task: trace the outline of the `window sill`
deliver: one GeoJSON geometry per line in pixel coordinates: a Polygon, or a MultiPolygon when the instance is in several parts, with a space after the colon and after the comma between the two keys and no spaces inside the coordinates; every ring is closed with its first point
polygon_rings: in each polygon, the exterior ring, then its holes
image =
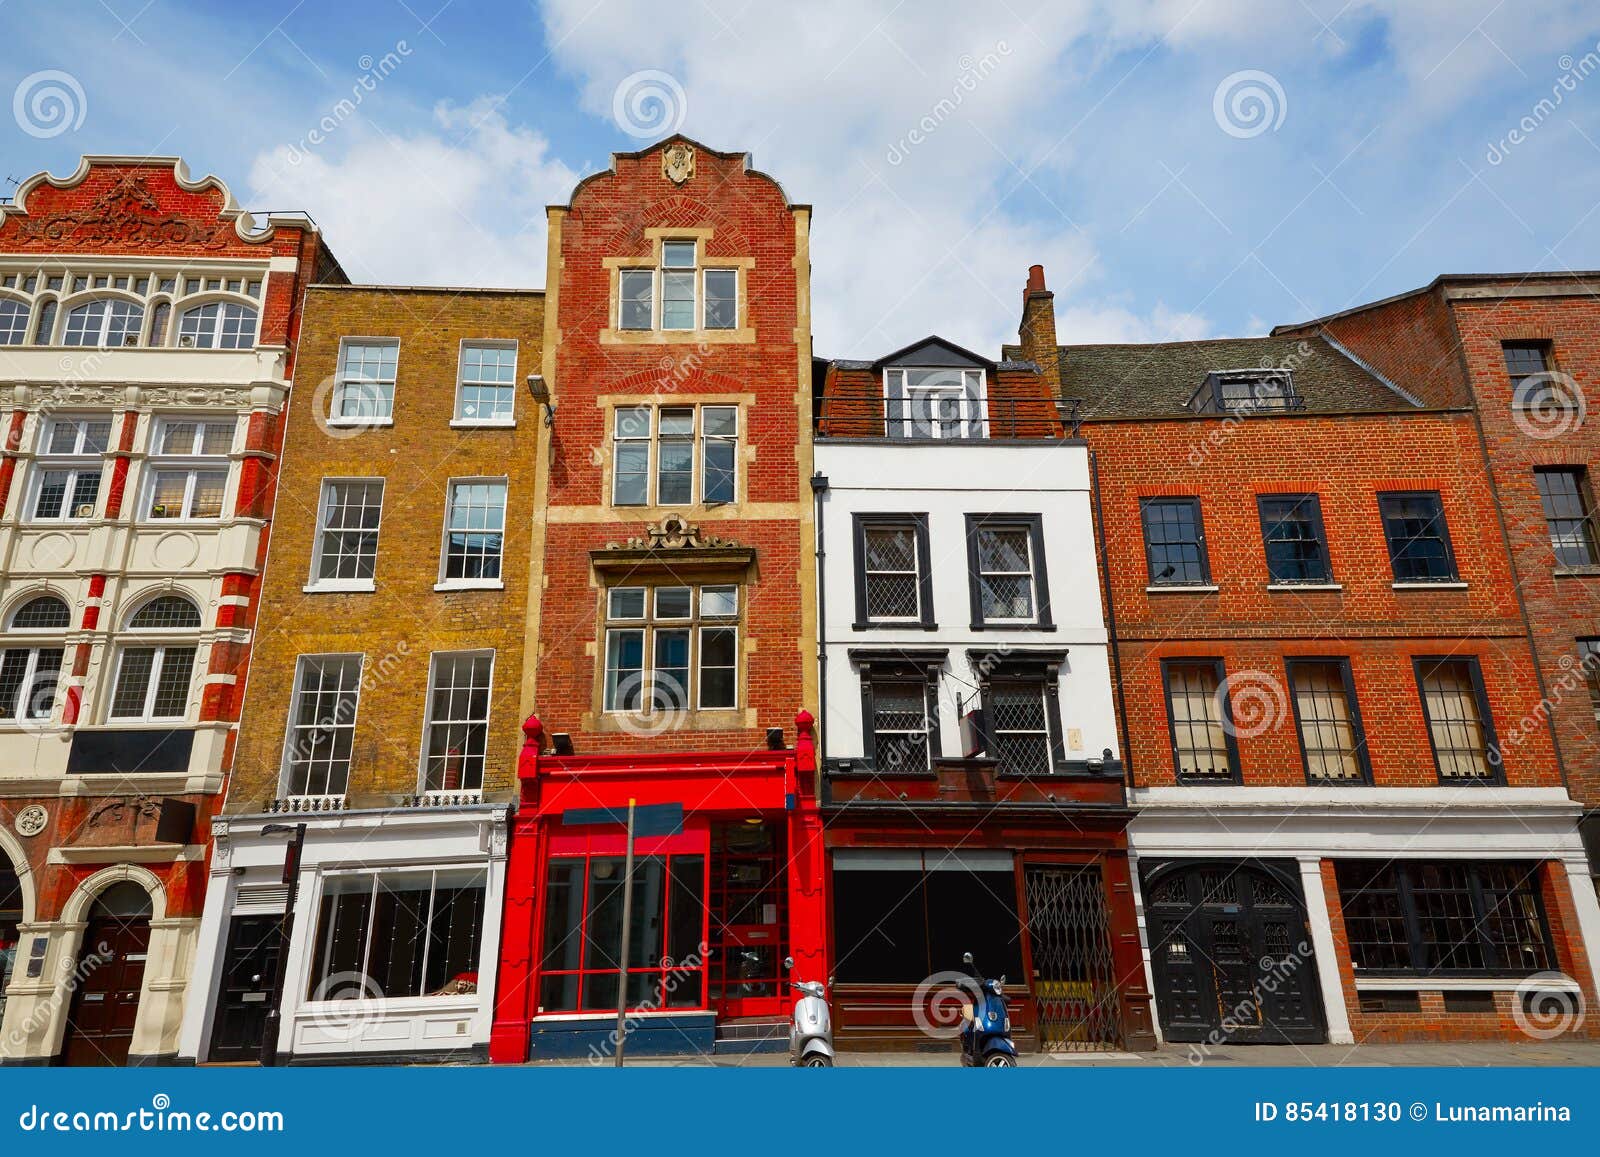
{"type": "Polygon", "coordinates": [[[505,590],[504,580],[448,580],[434,584],[433,591],[440,592],[487,590],[505,590]]]}
{"type": "Polygon", "coordinates": [[[516,427],[517,423],[514,419],[481,420],[475,419],[458,419],[450,419],[449,426],[456,429],[511,429],[516,427]]]}
{"type": "Polygon", "coordinates": [[[1217,593],[1220,589],[1219,585],[1212,583],[1202,584],[1151,584],[1146,586],[1145,591],[1151,594],[1180,593],[1217,593]]]}
{"type": "Polygon", "coordinates": [[[376,583],[372,580],[349,580],[340,582],[323,582],[306,584],[302,588],[303,593],[374,593],[376,583]]]}
{"type": "Polygon", "coordinates": [[[1005,620],[997,621],[977,621],[970,623],[970,629],[976,631],[1054,632],[1058,628],[1052,623],[1029,622],[1005,620]]]}
{"type": "Polygon", "coordinates": [[[877,621],[857,622],[852,625],[852,629],[856,631],[889,630],[926,631],[938,631],[938,624],[916,620],[900,620],[898,621],[877,621]]]}
{"type": "MultiPolygon", "coordinates": [[[[1422,974],[1355,977],[1355,985],[1358,990],[1382,991],[1386,990],[1417,991],[1515,991],[1527,984],[1530,978],[1529,974],[1515,977],[1430,976],[1422,974]]],[[[1566,991],[1582,991],[1578,982],[1563,978],[1540,983],[1539,990],[1566,991]]]]}
{"type": "Polygon", "coordinates": [[[691,329],[634,329],[612,328],[602,329],[597,337],[601,345],[660,344],[749,344],[755,342],[755,329],[749,326],[741,328],[691,329]]]}
{"type": "Polygon", "coordinates": [[[1553,577],[1561,578],[1568,577],[1595,577],[1600,576],[1600,565],[1590,565],[1586,566],[1553,567],[1552,573],[1553,577]]]}
{"type": "Polygon", "coordinates": [[[1267,583],[1266,590],[1270,593],[1323,592],[1338,592],[1344,589],[1342,584],[1338,583],[1267,583]]]}
{"type": "Polygon", "coordinates": [[[1464,581],[1454,580],[1447,581],[1398,581],[1391,584],[1393,590],[1467,590],[1469,584],[1464,581]]]}
{"type": "Polygon", "coordinates": [[[395,424],[393,417],[351,418],[342,418],[328,417],[325,423],[328,427],[342,429],[358,429],[391,427],[395,424]]]}

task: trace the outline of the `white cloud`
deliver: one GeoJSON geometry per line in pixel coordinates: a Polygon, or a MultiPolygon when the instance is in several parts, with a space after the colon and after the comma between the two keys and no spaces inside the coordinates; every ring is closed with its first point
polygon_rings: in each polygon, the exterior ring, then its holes
{"type": "Polygon", "coordinates": [[[335,128],[321,147],[285,145],[258,156],[249,173],[253,204],[310,206],[352,280],[499,287],[543,287],[545,278],[545,205],[565,201],[579,175],[552,154],[545,138],[530,129],[510,126],[489,97],[464,107],[441,103],[434,111],[432,130],[388,137],[358,116],[335,128]]]}

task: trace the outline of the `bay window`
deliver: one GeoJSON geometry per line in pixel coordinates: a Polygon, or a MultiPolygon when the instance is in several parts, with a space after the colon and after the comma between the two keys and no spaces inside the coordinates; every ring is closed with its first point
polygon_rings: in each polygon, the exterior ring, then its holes
{"type": "Polygon", "coordinates": [[[467,995],[477,993],[487,878],[485,870],[475,868],[421,869],[331,876],[325,881],[319,907],[307,1000],[391,999],[467,995]]]}

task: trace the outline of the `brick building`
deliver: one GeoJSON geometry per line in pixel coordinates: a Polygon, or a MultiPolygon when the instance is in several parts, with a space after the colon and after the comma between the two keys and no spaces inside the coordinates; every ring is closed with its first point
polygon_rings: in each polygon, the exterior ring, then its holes
{"type": "Polygon", "coordinates": [[[1369,363],[1418,383],[1419,390],[1475,407],[1498,521],[1510,547],[1520,608],[1536,647],[1538,679],[1522,688],[1524,707],[1554,733],[1561,768],[1571,793],[1586,808],[1582,826],[1592,875],[1600,882],[1600,568],[1600,550],[1593,522],[1592,472],[1600,466],[1600,428],[1588,417],[1589,401],[1600,382],[1600,274],[1529,274],[1442,276],[1425,288],[1299,325],[1279,327],[1282,333],[1320,333],[1340,342],[1369,363]]]}
{"type": "Polygon", "coordinates": [[[174,1058],[207,877],[211,821],[231,763],[272,511],[282,418],[292,376],[301,296],[308,281],[342,276],[317,231],[304,216],[244,214],[217,178],[192,179],[175,158],[88,157],[66,178],[35,174],[0,212],[0,609],[0,1064],[153,1064],[174,1058]]]}
{"type": "Polygon", "coordinates": [[[808,734],[788,732],[815,697],[815,582],[811,519],[810,213],[739,153],[723,154],[674,136],[580,182],[567,206],[551,207],[543,385],[554,411],[539,456],[534,552],[543,559],[542,584],[528,599],[530,721],[514,830],[492,1057],[499,1061],[604,1048],[619,996],[621,826],[563,823],[571,809],[627,808],[629,801],[682,806],[682,830],[641,843],[639,934],[631,940],[628,1004],[640,1014],[629,1050],[710,1048],[735,1020],[769,1034],[788,1017],[786,955],[813,977],[824,970],[820,852],[808,734]]]}
{"type": "MultiPolygon", "coordinates": [[[[1125,835],[1129,819],[1096,554],[1089,452],[1059,402],[1054,372],[1032,361],[990,361],[935,337],[875,360],[828,363],[818,410],[816,453],[823,683],[823,799],[831,922],[832,997],[840,1043],[853,1048],[925,1047],[929,1032],[949,1031],[946,978],[970,951],[986,974],[1005,976],[1018,1046],[1053,1051],[1155,1047],[1125,835]]],[[[1030,313],[1051,308],[1043,287],[1026,298],[1030,313]]]]}
{"type": "Polygon", "coordinates": [[[216,852],[183,1039],[183,1056],[197,1060],[247,1060],[259,1054],[282,951],[285,855],[297,825],[305,825],[276,1038],[281,1062],[359,1057],[482,1057],[486,1049],[504,882],[507,804],[513,798],[524,685],[524,614],[539,569],[534,553],[536,454],[544,417],[522,382],[543,360],[544,304],[542,292],[318,285],[308,290],[300,349],[302,386],[290,413],[256,654],[232,784],[216,829],[216,852]]]}
{"type": "Polygon", "coordinates": [[[1525,1003],[1551,991],[1594,1001],[1600,916],[1586,879],[1570,800],[1547,728],[1529,720],[1538,679],[1502,530],[1471,404],[1400,368],[1362,360],[1320,334],[1156,345],[1059,346],[1043,324],[1024,334],[1019,352],[1038,361],[1055,352],[1064,396],[1082,399],[1083,433],[1097,461],[1102,554],[1132,797],[1145,946],[1163,1037],[1203,1045],[1230,1042],[1446,1038],[1514,1034],[1525,1003]]]}

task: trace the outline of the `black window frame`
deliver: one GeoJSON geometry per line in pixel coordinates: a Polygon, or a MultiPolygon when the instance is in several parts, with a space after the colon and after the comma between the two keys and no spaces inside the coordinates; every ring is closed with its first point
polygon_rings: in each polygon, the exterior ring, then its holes
{"type": "MultiPolygon", "coordinates": [[[[1460,572],[1450,533],[1441,492],[1437,490],[1380,491],[1377,495],[1380,525],[1389,554],[1392,575],[1394,583],[1423,585],[1461,582],[1460,572]],[[1436,506],[1437,513],[1438,535],[1449,571],[1448,575],[1433,577],[1401,576],[1398,569],[1399,552],[1396,547],[1396,539],[1390,534],[1389,519],[1389,504],[1411,499],[1431,499],[1436,506]]],[[[1414,542],[1418,539],[1414,537],[1406,541],[1414,542]]]]}
{"type": "Polygon", "coordinates": [[[1320,496],[1314,492],[1301,493],[1274,493],[1257,495],[1257,510],[1261,528],[1264,555],[1267,565],[1269,585],[1277,586],[1314,585],[1327,585],[1334,582],[1326,528],[1320,507],[1320,496]],[[1281,525],[1285,519],[1283,515],[1270,519],[1267,510],[1268,503],[1294,503],[1290,510],[1303,505],[1314,535],[1322,570],[1321,578],[1284,578],[1273,573],[1271,527],[1281,525]]]}
{"type": "Polygon", "coordinates": [[[1353,671],[1349,658],[1344,656],[1298,655],[1285,658],[1286,683],[1307,786],[1372,786],[1373,780],[1366,735],[1353,679],[1353,671]],[[1295,674],[1299,667],[1334,665],[1339,669],[1355,745],[1355,753],[1360,774],[1357,779],[1333,779],[1312,776],[1299,698],[1295,684],[1295,674]]]}
{"type": "Polygon", "coordinates": [[[1060,672],[1068,653],[1064,649],[1000,655],[991,651],[969,650],[967,654],[971,670],[979,673],[978,685],[985,754],[999,760],[992,748],[992,722],[995,717],[994,685],[1038,684],[1042,699],[1049,744],[1049,767],[1045,773],[1033,773],[997,766],[997,775],[1030,778],[1035,774],[1056,775],[1069,770],[1060,705],[1060,672]]]}
{"type": "Polygon", "coordinates": [[[942,757],[939,700],[939,679],[949,657],[946,649],[917,650],[871,650],[851,649],[849,659],[858,671],[862,716],[862,759],[870,771],[878,771],[875,719],[875,687],[880,684],[915,685],[922,689],[927,728],[928,768],[924,771],[891,771],[896,775],[934,776],[934,762],[942,757]]]}
{"type": "Polygon", "coordinates": [[[1050,603],[1048,575],[1044,549],[1042,514],[968,513],[965,517],[969,601],[972,630],[1055,630],[1050,603]],[[983,613],[978,537],[982,530],[1025,530],[1029,537],[1034,614],[1032,620],[986,620],[983,613]]]}
{"type": "Polygon", "coordinates": [[[1550,388],[1558,371],[1555,365],[1552,342],[1545,339],[1502,340],[1501,345],[1502,361],[1511,389],[1511,409],[1518,411],[1537,410],[1552,401],[1557,401],[1563,408],[1572,409],[1571,398],[1551,396],[1550,388]],[[1513,351],[1538,353],[1540,360],[1539,368],[1530,372],[1512,369],[1509,356],[1513,351]],[[1543,384],[1544,390],[1541,396],[1530,399],[1530,383],[1543,384]]]}
{"type": "Polygon", "coordinates": [[[1163,689],[1163,703],[1167,718],[1170,750],[1175,780],[1179,785],[1243,785],[1243,773],[1228,687],[1225,660],[1219,657],[1203,656],[1174,656],[1161,659],[1160,666],[1163,689]],[[1178,666],[1210,667],[1215,675],[1216,688],[1213,694],[1219,701],[1225,747],[1230,767],[1230,775],[1226,778],[1214,776],[1200,777],[1183,775],[1178,754],[1175,716],[1173,710],[1171,670],[1178,666]]]}
{"type": "Polygon", "coordinates": [[[1147,565],[1147,582],[1152,587],[1200,587],[1213,585],[1201,501],[1197,496],[1149,496],[1140,498],[1140,520],[1147,565]],[[1153,506],[1189,505],[1193,512],[1195,540],[1201,576],[1198,581],[1163,579],[1157,576],[1149,529],[1148,512],[1153,506]]]}
{"type": "Polygon", "coordinates": [[[937,622],[934,613],[929,518],[926,512],[917,513],[857,512],[852,515],[853,524],[852,537],[854,548],[854,581],[856,612],[853,629],[858,631],[908,629],[937,630],[937,622]],[[869,529],[882,527],[914,528],[918,571],[919,615],[917,619],[871,619],[867,612],[866,568],[866,533],[869,529]]]}
{"type": "Polygon", "coordinates": [[[1369,916],[1355,914],[1357,920],[1377,918],[1400,919],[1405,932],[1405,939],[1394,944],[1404,947],[1411,962],[1405,967],[1361,967],[1356,957],[1365,941],[1351,937],[1347,932],[1352,919],[1351,901],[1367,894],[1378,895],[1379,889],[1350,886],[1349,874],[1372,865],[1370,860],[1345,859],[1334,861],[1341,918],[1347,929],[1346,937],[1357,977],[1509,977],[1532,976],[1556,967],[1557,956],[1539,877],[1540,861],[1495,861],[1479,862],[1448,859],[1397,859],[1377,867],[1393,871],[1394,888],[1381,888],[1381,894],[1395,896],[1397,911],[1369,916]],[[1418,885],[1417,878],[1425,868],[1442,865],[1464,869],[1468,874],[1472,929],[1478,934],[1478,949],[1494,965],[1482,968],[1442,968],[1430,958],[1429,941],[1422,935],[1425,913],[1417,906],[1417,893],[1430,891],[1418,885]],[[1544,967],[1501,964],[1499,945],[1486,934],[1494,911],[1486,904],[1484,868],[1527,869],[1524,879],[1543,938],[1544,967]]]}
{"type": "Polygon", "coordinates": [[[1534,467],[1533,472],[1535,485],[1555,565],[1562,569],[1584,569],[1600,566],[1600,543],[1597,539],[1594,522],[1595,512],[1588,469],[1581,465],[1567,466],[1552,465],[1534,467]],[[1563,548],[1557,544],[1557,523],[1574,524],[1579,528],[1586,559],[1578,562],[1566,561],[1561,554],[1563,548]],[[1551,502],[1557,498],[1575,499],[1580,513],[1578,517],[1551,514],[1551,502]],[[1547,490],[1545,479],[1560,476],[1571,485],[1571,494],[1554,495],[1547,490]]]}
{"type": "Polygon", "coordinates": [[[1498,742],[1479,660],[1475,655],[1415,655],[1412,660],[1415,688],[1434,763],[1437,780],[1440,785],[1472,785],[1505,786],[1503,752],[1498,742]],[[1484,758],[1489,773],[1480,777],[1458,776],[1449,778],[1443,774],[1422,676],[1426,667],[1457,663],[1465,665],[1470,675],[1474,697],[1485,745],[1484,758]]]}

